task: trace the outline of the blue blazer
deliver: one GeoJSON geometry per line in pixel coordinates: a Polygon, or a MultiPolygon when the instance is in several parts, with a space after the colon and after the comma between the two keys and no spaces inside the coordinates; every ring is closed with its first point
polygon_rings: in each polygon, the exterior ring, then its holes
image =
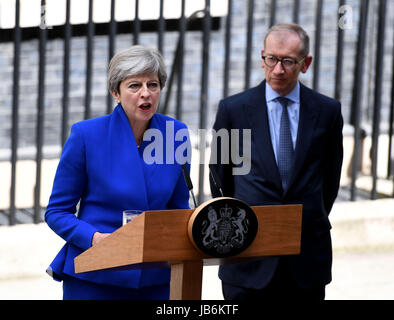
{"type": "Polygon", "coordinates": [[[60,280],[66,275],[98,283],[134,288],[170,283],[170,268],[134,270],[97,271],[78,274],[74,273],[74,258],[90,247],[94,232],[111,233],[122,226],[122,211],[126,209],[154,210],[165,209],[188,208],[189,192],[183,177],[181,165],[175,161],[166,164],[166,149],[170,153],[182,151],[188,158],[186,165],[190,171],[191,146],[188,138],[186,125],[179,121],[163,115],[154,114],[149,127],[163,136],[163,154],[156,153],[151,155],[160,163],[147,164],[143,159],[143,153],[145,149],[152,151],[153,142],[161,143],[160,139],[143,142],[138,149],[127,117],[122,107],[118,104],[112,114],[80,122],[73,125],[68,139],[64,146],[55,177],[53,188],[46,211],[45,220],[52,229],[67,242],[50,265],[48,271],[55,279],[60,280]],[[181,128],[184,132],[177,137],[176,132],[182,133],[181,128]]]}
{"type": "MultiPolygon", "coordinates": [[[[295,155],[294,165],[287,190],[283,190],[280,176],[271,142],[265,94],[265,80],[261,84],[244,92],[225,99],[220,102],[214,126],[215,131],[222,128],[231,129],[251,129],[251,169],[249,174],[232,176],[232,167],[236,164],[220,165],[220,145],[217,145],[219,164],[214,167],[223,185],[224,195],[240,199],[252,206],[261,205],[303,204],[301,244],[301,255],[285,257],[289,263],[293,277],[301,287],[315,287],[331,282],[332,249],[330,233],[331,225],[328,217],[338,192],[343,155],[342,138],[343,121],[339,102],[316,92],[300,84],[300,113],[295,155]]],[[[278,258],[274,257],[252,262],[220,266],[219,276],[223,281],[236,286],[259,289],[265,287],[272,277],[278,263],[278,258]]],[[[211,181],[212,196],[219,196],[219,192],[211,181]]]]}

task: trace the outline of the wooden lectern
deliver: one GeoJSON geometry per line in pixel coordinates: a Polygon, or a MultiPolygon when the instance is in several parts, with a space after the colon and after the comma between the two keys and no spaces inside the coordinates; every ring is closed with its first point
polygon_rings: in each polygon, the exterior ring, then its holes
{"type": "Polygon", "coordinates": [[[188,223],[195,209],[186,209],[155,211],[146,211],[127,224],[123,226],[106,238],[80,255],[75,258],[75,272],[78,273],[119,267],[140,268],[156,267],[161,264],[171,266],[170,300],[201,300],[203,265],[210,265],[244,261],[266,256],[291,255],[300,253],[302,205],[283,205],[281,206],[251,206],[258,219],[258,231],[253,243],[244,251],[237,255],[229,258],[213,258],[203,253],[196,248],[189,239],[188,232],[188,223]]]}

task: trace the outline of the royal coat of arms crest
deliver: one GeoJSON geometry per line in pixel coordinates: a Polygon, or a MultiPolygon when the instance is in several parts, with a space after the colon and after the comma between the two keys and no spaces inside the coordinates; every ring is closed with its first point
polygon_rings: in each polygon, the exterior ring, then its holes
{"type": "Polygon", "coordinates": [[[239,253],[249,246],[254,239],[257,232],[257,219],[251,208],[241,201],[231,198],[227,198],[210,203],[207,207],[198,214],[199,218],[193,231],[193,236],[198,247],[210,255],[222,257],[229,256],[239,253]]]}

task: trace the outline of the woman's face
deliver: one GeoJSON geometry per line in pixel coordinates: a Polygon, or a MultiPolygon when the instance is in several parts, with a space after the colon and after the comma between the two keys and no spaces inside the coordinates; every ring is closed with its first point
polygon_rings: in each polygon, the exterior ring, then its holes
{"type": "Polygon", "coordinates": [[[119,89],[119,93],[113,92],[112,94],[117,102],[120,102],[130,122],[130,123],[141,122],[148,122],[152,117],[156,111],[158,106],[161,90],[159,79],[157,74],[145,74],[141,75],[136,75],[127,78],[120,83],[119,89]]]}

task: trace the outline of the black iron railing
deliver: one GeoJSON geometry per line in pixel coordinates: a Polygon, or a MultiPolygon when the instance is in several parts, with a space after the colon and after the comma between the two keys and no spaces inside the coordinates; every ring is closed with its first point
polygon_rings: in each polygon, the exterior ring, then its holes
{"type": "MultiPolygon", "coordinates": [[[[61,146],[66,141],[69,131],[70,105],[70,78],[71,40],[76,36],[86,35],[86,69],[84,107],[84,119],[92,117],[92,95],[94,40],[97,35],[108,35],[108,60],[112,57],[116,49],[116,37],[121,33],[131,33],[133,44],[139,44],[141,33],[152,32],[157,33],[157,48],[163,52],[167,30],[178,31],[178,38],[164,98],[159,112],[169,113],[170,98],[176,84],[176,93],[174,117],[183,120],[184,80],[185,70],[185,37],[191,30],[201,32],[201,74],[199,92],[199,111],[197,112],[199,128],[208,128],[208,102],[210,93],[209,74],[209,62],[212,54],[218,54],[210,52],[212,30],[223,29],[223,90],[221,95],[225,97],[230,94],[232,51],[234,43],[231,35],[237,13],[235,9],[242,5],[235,0],[226,1],[227,16],[222,18],[212,17],[210,11],[211,1],[205,0],[205,7],[186,18],[185,12],[186,2],[194,0],[180,0],[181,14],[179,19],[165,19],[163,10],[166,0],[159,0],[159,18],[154,21],[142,21],[139,16],[139,0],[135,0],[135,20],[118,22],[115,18],[116,0],[111,0],[111,10],[109,23],[98,24],[93,21],[93,8],[95,1],[89,0],[89,17],[86,25],[71,25],[70,20],[70,0],[66,0],[66,19],[64,25],[53,27],[52,31],[44,27],[28,28],[21,28],[20,24],[21,0],[15,0],[15,27],[9,30],[1,29],[0,50],[3,43],[13,43],[12,121],[10,135],[10,153],[11,171],[9,208],[0,210],[7,218],[7,223],[11,225],[22,222],[16,218],[16,212],[30,208],[16,208],[16,168],[18,160],[18,148],[20,116],[19,104],[21,64],[21,44],[28,39],[38,39],[39,64],[37,84],[36,140],[34,205],[29,216],[34,223],[41,222],[43,209],[40,204],[44,134],[46,85],[46,47],[48,42],[55,37],[61,37],[64,42],[61,108],[61,146]]],[[[358,30],[354,60],[355,60],[350,109],[350,119],[344,119],[354,127],[353,139],[354,143],[349,190],[349,200],[357,200],[356,182],[359,172],[360,153],[363,129],[361,125],[362,115],[362,97],[364,82],[368,20],[374,8],[370,0],[360,0],[353,11],[359,15],[358,30]]],[[[383,105],[382,99],[383,67],[386,29],[394,26],[387,24],[388,1],[379,0],[376,17],[377,35],[373,42],[376,52],[372,130],[371,167],[372,187],[369,194],[370,199],[378,199],[377,187],[378,139],[381,133],[380,125],[386,120],[381,116],[383,105]]],[[[278,6],[281,0],[249,0],[241,2],[245,9],[246,40],[244,46],[245,57],[244,64],[244,89],[250,88],[253,65],[252,52],[256,22],[255,17],[257,4],[264,2],[268,18],[266,28],[279,21],[278,6]]],[[[324,29],[323,18],[324,8],[327,3],[337,2],[339,21],[342,16],[346,0],[316,0],[313,30],[314,46],[313,51],[314,58],[312,87],[318,90],[321,86],[321,40],[324,29]]],[[[343,95],[343,81],[345,29],[338,27],[336,38],[332,43],[336,45],[335,70],[335,87],[332,96],[340,100],[343,95]]],[[[394,116],[394,72],[392,72],[391,90],[388,125],[389,150],[387,162],[387,179],[393,179],[392,158],[391,154],[394,116]]],[[[292,1],[292,9],[289,14],[291,20],[299,23],[303,0],[292,1]]],[[[204,177],[205,167],[202,162],[199,166],[199,202],[204,201],[204,177]]],[[[111,95],[106,93],[106,113],[112,112],[113,104],[111,95]]],[[[205,145],[199,145],[200,159],[205,157],[205,145]]],[[[41,6],[45,7],[45,0],[41,0],[41,6]]]]}

